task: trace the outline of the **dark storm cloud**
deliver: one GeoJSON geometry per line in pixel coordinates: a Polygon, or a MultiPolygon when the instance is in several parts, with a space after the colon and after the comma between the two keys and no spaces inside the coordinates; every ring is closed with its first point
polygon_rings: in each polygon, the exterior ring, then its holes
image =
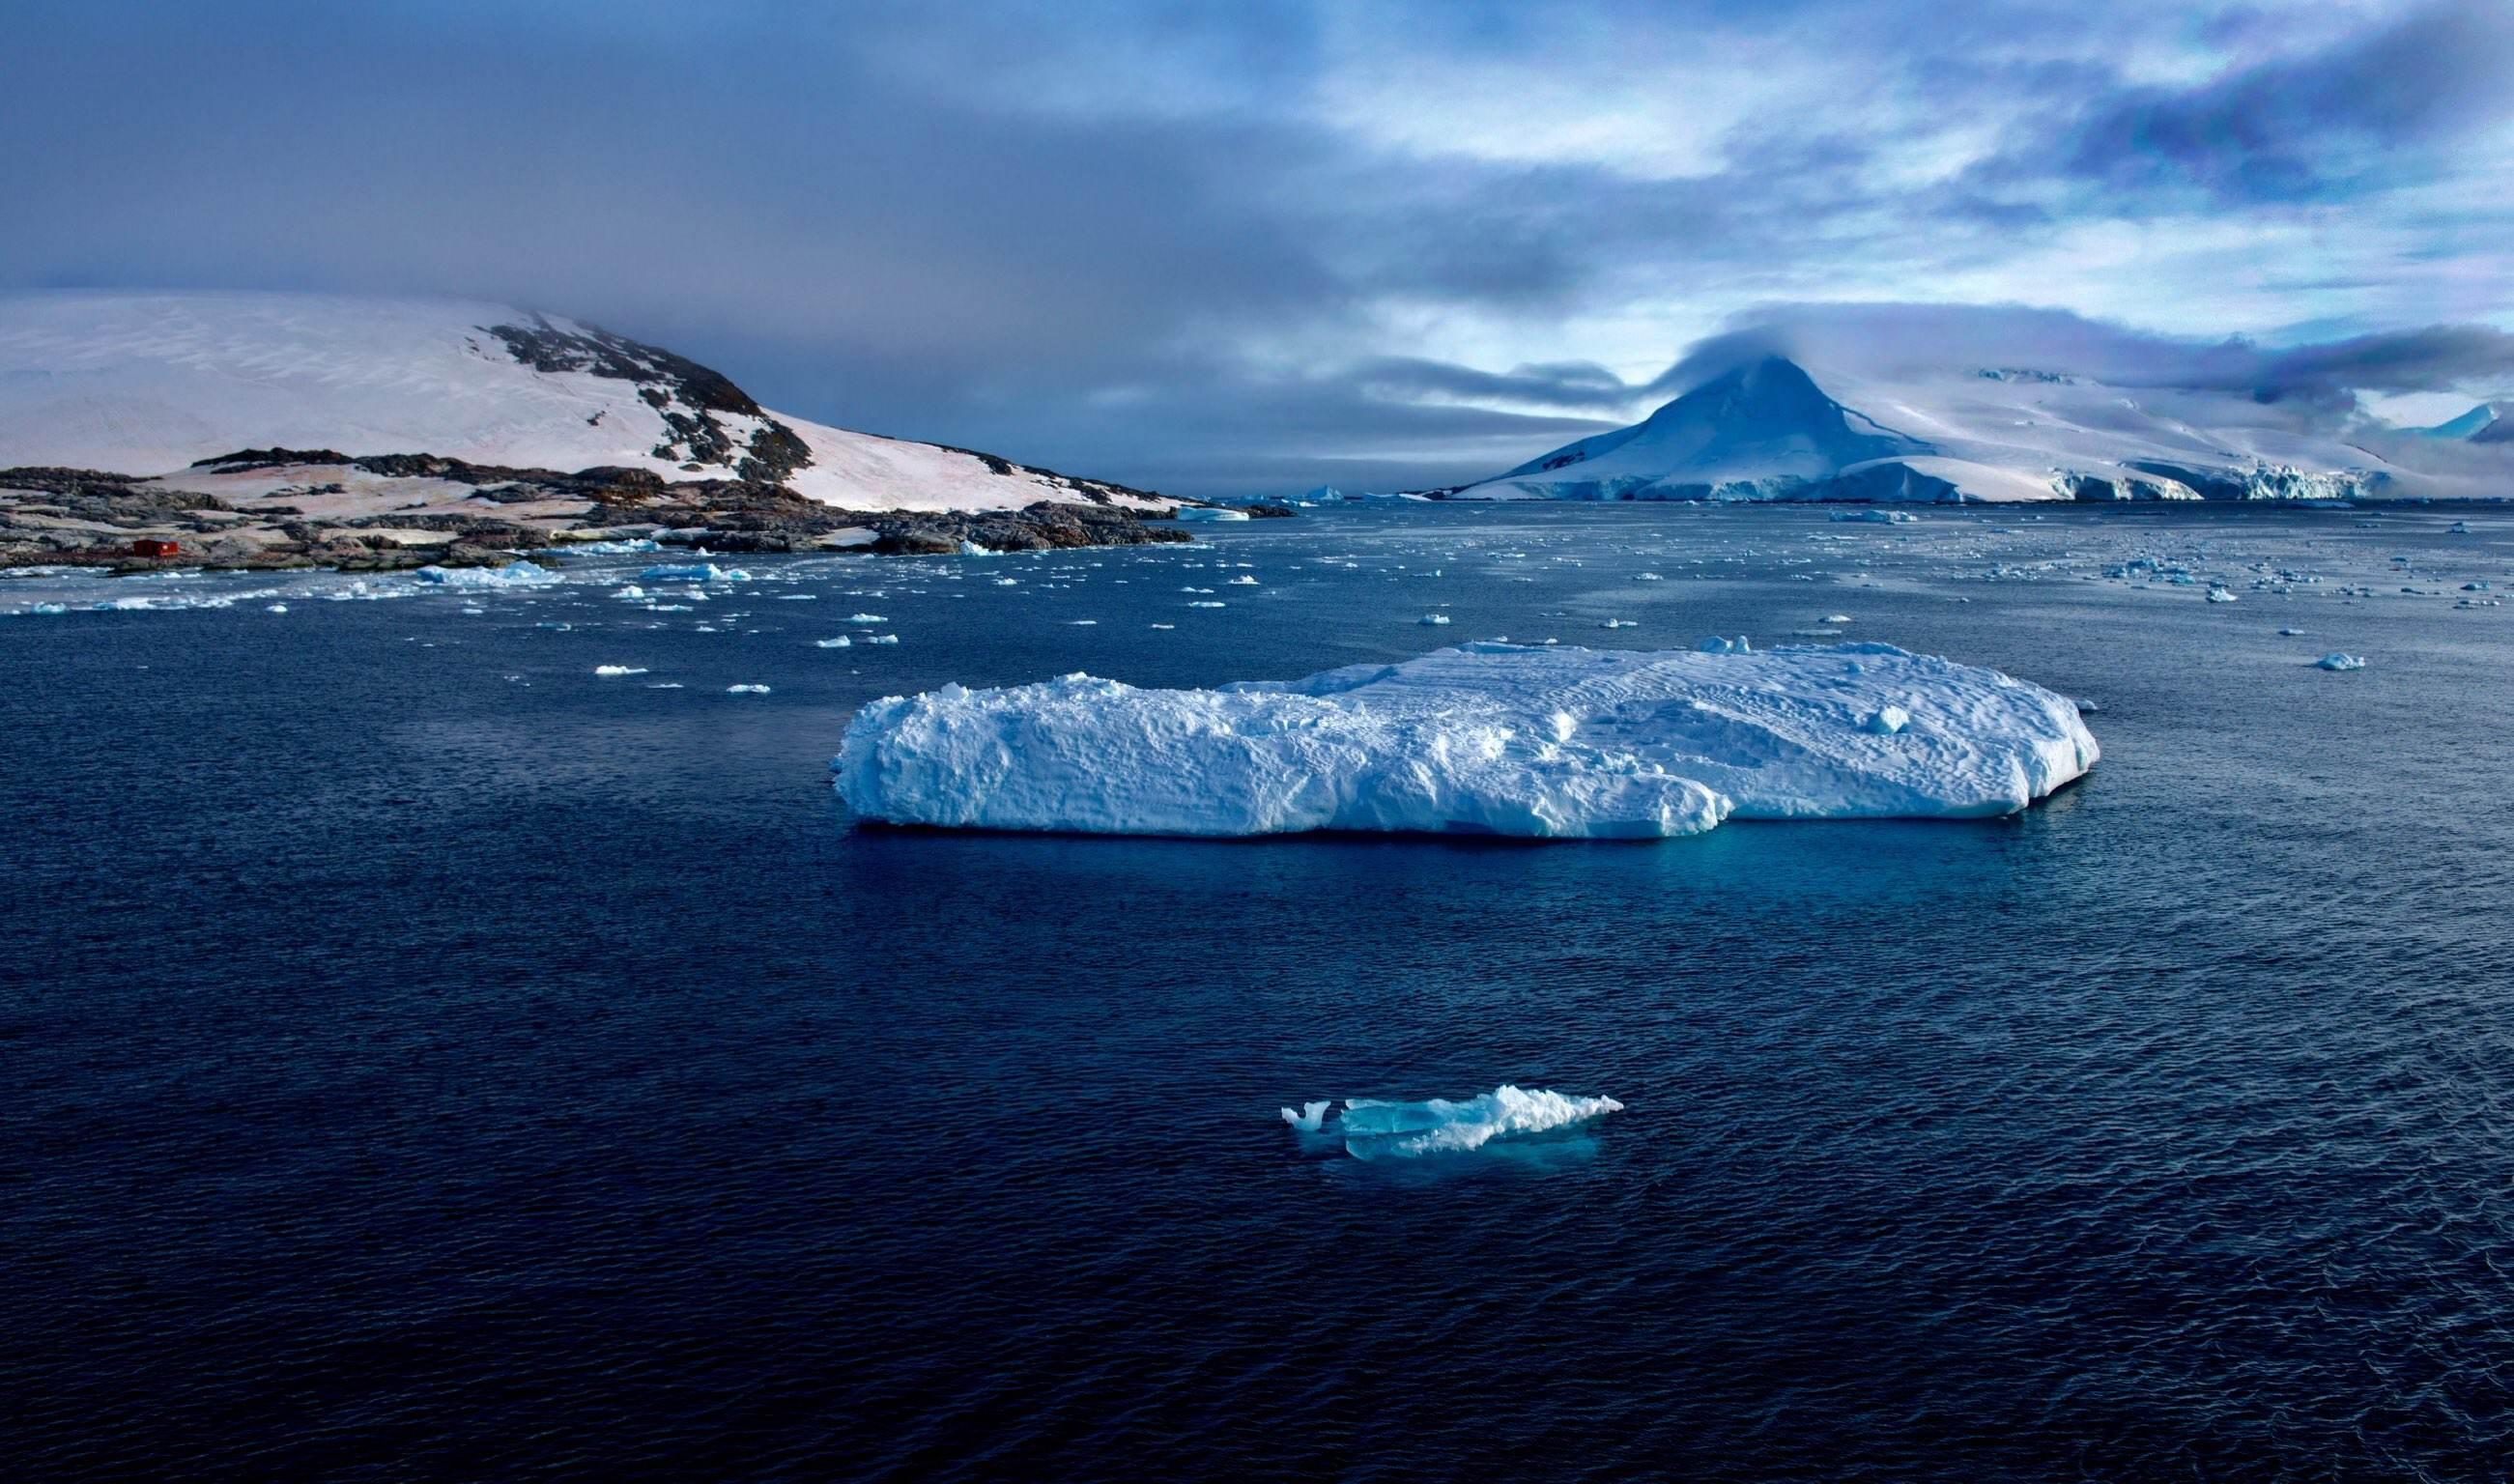
{"type": "Polygon", "coordinates": [[[2489,331],[2346,334],[2455,315],[2376,313],[2413,270],[2453,288],[2467,318],[2505,314],[2505,207],[2478,140],[2506,121],[2507,9],[2460,2],[2376,17],[2320,6],[2130,0],[2098,9],[2021,0],[1797,0],[1765,7],[1613,0],[1544,9],[1475,3],[1172,5],[1122,0],[809,6],[753,0],[551,3],[20,0],[0,61],[2,289],[128,284],[476,295],[577,315],[696,354],[793,413],[1196,493],[1252,493],[1344,468],[1424,484],[1501,467],[1681,392],[1718,343],[1643,372],[1741,304],[1821,298],[2102,294],[2105,278],[2049,279],[2077,234],[2205,199],[2224,245],[2124,268],[2156,323],[2210,299],[2297,200],[2357,205],[2283,270],[2323,298],[2290,318],[2354,313],[2320,359],[2206,340],[2170,342],[2054,311],[1850,310],[1829,334],[1991,360],[2140,368],[2291,399],[2494,375],[2489,331]],[[2386,192],[2459,170],[2472,187],[2451,210],[2386,192]],[[1442,353],[1456,343],[1507,346],[1496,372],[1442,353]],[[1660,339],[1612,334],[1626,314],[1683,326],[1660,339]]]}
{"type": "Polygon", "coordinates": [[[2136,89],[2100,103],[2068,138],[2064,169],[2121,190],[2188,183],[2226,198],[2287,200],[2322,195],[2369,173],[2412,167],[2403,151],[2514,116],[2514,9],[2499,0],[2452,0],[2413,13],[2389,26],[2308,55],[2234,69],[2195,89],[2136,89]]]}

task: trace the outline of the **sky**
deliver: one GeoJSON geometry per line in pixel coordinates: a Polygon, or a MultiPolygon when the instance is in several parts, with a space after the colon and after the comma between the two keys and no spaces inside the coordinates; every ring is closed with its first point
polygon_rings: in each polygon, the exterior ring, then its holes
{"type": "Polygon", "coordinates": [[[1189,495],[1279,494],[1312,486],[1414,487],[1472,479],[1645,413],[1724,352],[1764,342],[1868,360],[1938,353],[2222,388],[2437,420],[2514,387],[2514,10],[2506,1],[1850,0],[1321,3],[781,4],[760,0],[17,1],[0,67],[1,291],[103,287],[295,289],[489,298],[588,320],[714,364],[774,408],[1189,495]]]}

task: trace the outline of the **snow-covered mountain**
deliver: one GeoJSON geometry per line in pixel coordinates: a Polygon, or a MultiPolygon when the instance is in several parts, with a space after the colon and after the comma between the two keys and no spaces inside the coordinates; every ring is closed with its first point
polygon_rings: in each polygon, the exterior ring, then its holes
{"type": "Polygon", "coordinates": [[[2001,368],[1879,376],[1845,369],[1812,374],[1788,359],[1769,355],[1719,374],[1632,426],[1581,440],[1449,496],[1453,499],[1978,501],[2192,499],[2492,498],[2514,492],[2462,460],[2430,469],[2406,466],[2399,450],[2318,425],[2313,418],[2234,394],[2123,387],[2056,372],[2001,368]]]}
{"type": "Polygon", "coordinates": [[[2445,440],[2486,442],[2509,441],[2509,430],[2494,403],[2481,403],[2460,416],[2442,423],[2413,430],[2420,436],[2445,440]]]}
{"type": "Polygon", "coordinates": [[[855,510],[1012,510],[1045,500],[1165,512],[1174,502],[1102,481],[1070,478],[979,453],[843,430],[763,409],[727,377],[676,354],[578,322],[487,302],[254,293],[61,293],[0,298],[0,468],[45,465],[158,477],[242,450],[338,451],[348,456],[426,455],[481,465],[570,472],[592,468],[644,470],[669,483],[733,480],[784,488],[814,502],[855,510]]]}

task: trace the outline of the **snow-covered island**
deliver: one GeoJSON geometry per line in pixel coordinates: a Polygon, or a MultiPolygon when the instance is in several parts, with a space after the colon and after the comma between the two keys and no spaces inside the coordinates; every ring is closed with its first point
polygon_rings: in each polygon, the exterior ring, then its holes
{"type": "Polygon", "coordinates": [[[858,817],[901,825],[1191,836],[1245,836],[1316,830],[1395,831],[1557,838],[1654,838],[1705,832],[1727,819],[1983,818],[2017,813],[2087,772],[2100,752],[2071,700],[1998,672],[1875,644],[1637,653],[1485,642],[1440,650],[1400,663],[1354,665],[1291,682],[1245,682],[1209,690],[1143,690],[1079,674],[999,690],[944,689],[872,702],[854,717],[834,765],[836,786],[858,817]]]}
{"type": "Polygon", "coordinates": [[[144,564],[155,553],[212,566],[385,568],[482,561],[574,540],[661,535],[726,551],[1020,549],[1190,539],[1170,521],[1192,502],[962,450],[838,429],[764,409],[727,377],[677,354],[581,323],[493,303],[286,294],[57,294],[0,298],[0,563],[144,564]]]}
{"type": "Polygon", "coordinates": [[[2345,426],[2323,427],[2233,393],[2118,385],[2069,372],[1998,368],[1882,371],[1845,367],[1810,370],[1783,356],[1764,354],[1711,376],[1640,422],[1573,442],[1482,482],[1432,494],[1449,500],[1834,501],[1871,502],[2202,501],[2298,502],[2372,500],[2499,500],[2506,494],[2501,477],[2449,452],[2447,442],[2486,443],[2504,427],[2486,407],[2438,429],[2397,431],[2379,447],[2345,426]]]}

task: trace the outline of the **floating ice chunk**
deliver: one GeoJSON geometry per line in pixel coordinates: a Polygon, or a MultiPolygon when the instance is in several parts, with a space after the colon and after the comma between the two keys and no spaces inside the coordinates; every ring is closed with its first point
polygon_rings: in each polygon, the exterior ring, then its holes
{"type": "Polygon", "coordinates": [[[1280,1108],[1280,1114],[1286,1124],[1303,1133],[1317,1133],[1320,1131],[1324,1116],[1333,1103],[1331,1100],[1304,1102],[1299,1111],[1287,1106],[1280,1108]]]}
{"type": "Polygon", "coordinates": [[[900,642],[899,635],[894,634],[870,635],[865,637],[863,642],[869,645],[883,646],[895,646],[900,642]]]}
{"type": "Polygon", "coordinates": [[[2342,652],[2333,652],[2315,662],[2316,667],[2329,671],[2352,671],[2364,668],[2368,662],[2363,657],[2342,652]]]}
{"type": "Polygon", "coordinates": [[[2448,528],[2448,534],[2464,535],[2470,534],[2470,528],[2465,520],[2454,520],[2448,528]]]}
{"type": "Polygon", "coordinates": [[[1733,640],[1717,635],[1704,638],[1696,645],[1700,653],[1719,655],[1742,655],[1752,653],[1750,641],[1747,636],[1739,636],[1733,640]]]}
{"type": "Polygon", "coordinates": [[[1638,626],[1637,621],[1617,619],[1609,619],[1598,624],[1602,629],[1614,630],[1629,627],[1638,626]]]}
{"type": "Polygon", "coordinates": [[[738,683],[727,687],[727,694],[756,694],[761,695],[770,694],[772,688],[765,684],[738,683]]]}
{"type": "Polygon", "coordinates": [[[993,580],[993,585],[1009,586],[1019,585],[1019,579],[1008,577],[993,580]]]}
{"type": "Polygon", "coordinates": [[[1824,617],[1820,622],[1826,624],[1832,625],[1845,624],[1852,622],[1850,616],[1842,614],[1835,614],[1824,617]]]}
{"type": "Polygon", "coordinates": [[[571,553],[595,554],[622,554],[651,552],[659,549],[659,543],[651,539],[594,541],[569,543],[564,549],[571,553]]]}
{"type": "Polygon", "coordinates": [[[1258,580],[1252,576],[1243,575],[1230,579],[1226,585],[1247,585],[1252,586],[1259,585],[1258,580]]]}
{"type": "Polygon", "coordinates": [[[1221,601],[1200,600],[1192,602],[1187,606],[1196,609],[1221,609],[1227,606],[1221,601]]]}
{"type": "Polygon", "coordinates": [[[1879,735],[1894,735],[1902,733],[1909,724],[1911,715],[1903,707],[1889,703],[1880,708],[1869,717],[1866,726],[1871,733],[1879,735]]]}
{"type": "Polygon", "coordinates": [[[1081,674],[1021,687],[884,698],[857,713],[835,764],[837,788],[861,818],[947,827],[1225,836],[1330,829],[1642,839],[1703,832],[1729,817],[1783,819],[1999,816],[2019,811],[2091,768],[2100,751],[2069,700],[1998,673],[1877,645],[1785,647],[1764,654],[1602,651],[1476,642],[1397,664],[1358,665],[1291,682],[1245,683],[1208,691],[1142,690],[1081,674]],[[1889,742],[1868,726],[1888,704],[1905,713],[1905,727],[1889,742]]]}
{"type": "Polygon", "coordinates": [[[1540,1135],[1573,1128],[1624,1108],[1624,1104],[1609,1097],[1570,1096],[1548,1090],[1524,1090],[1507,1083],[1493,1091],[1466,1101],[1432,1099],[1419,1102],[1392,1102],[1363,1099],[1348,1099],[1335,1126],[1351,1155],[1363,1159],[1468,1153],[1500,1139],[1540,1135]]]}
{"type": "Polygon", "coordinates": [[[878,624],[887,622],[884,616],[861,612],[850,616],[846,622],[862,624],[878,624]]]}
{"type": "Polygon", "coordinates": [[[594,673],[600,677],[620,677],[640,674],[649,672],[647,667],[636,667],[614,664],[604,664],[596,666],[594,673]]]}
{"type": "Polygon", "coordinates": [[[683,684],[675,682],[663,682],[661,683],[651,683],[645,688],[659,690],[683,689],[683,684]]]}
{"type": "Polygon", "coordinates": [[[2237,602],[2239,596],[2221,584],[2211,584],[2206,595],[2206,601],[2214,604],[2224,604],[2237,602]]]}
{"type": "Polygon", "coordinates": [[[1664,580],[1661,574],[1654,572],[1642,572],[1636,576],[1635,581],[1643,582],[1659,582],[1664,580]]]}
{"type": "Polygon", "coordinates": [[[565,580],[558,573],[527,561],[519,561],[501,567],[449,568],[432,565],[419,568],[411,575],[419,582],[455,589],[498,589],[539,587],[559,584],[565,580]]]}
{"type": "Polygon", "coordinates": [[[1835,513],[1830,518],[1834,523],[1910,524],[1917,522],[1919,518],[1907,511],[1871,507],[1860,510],[1835,513]]]}
{"type": "Polygon", "coordinates": [[[1179,521],[1246,521],[1251,518],[1246,511],[1211,506],[1179,505],[1174,514],[1179,521]]]}
{"type": "Polygon", "coordinates": [[[1418,621],[1418,624],[1424,626],[1439,626],[1448,625],[1452,622],[1448,615],[1439,613],[1427,613],[1418,621]]]}
{"type": "Polygon", "coordinates": [[[289,610],[285,603],[274,603],[267,606],[265,611],[272,614],[286,614],[289,610]]]}
{"type": "Polygon", "coordinates": [[[31,605],[25,610],[31,616],[61,616],[66,614],[67,608],[65,604],[59,602],[38,602],[31,605]]]}
{"type": "Polygon", "coordinates": [[[849,636],[841,635],[816,641],[816,646],[825,649],[835,649],[851,647],[853,641],[849,636]]]}
{"type": "Polygon", "coordinates": [[[1078,619],[1068,622],[1068,626],[1097,626],[1098,621],[1094,619],[1078,619]]]}
{"type": "Polygon", "coordinates": [[[722,568],[710,563],[696,564],[661,564],[650,567],[639,575],[640,582],[742,582],[750,580],[750,574],[744,570],[722,568]]]}

